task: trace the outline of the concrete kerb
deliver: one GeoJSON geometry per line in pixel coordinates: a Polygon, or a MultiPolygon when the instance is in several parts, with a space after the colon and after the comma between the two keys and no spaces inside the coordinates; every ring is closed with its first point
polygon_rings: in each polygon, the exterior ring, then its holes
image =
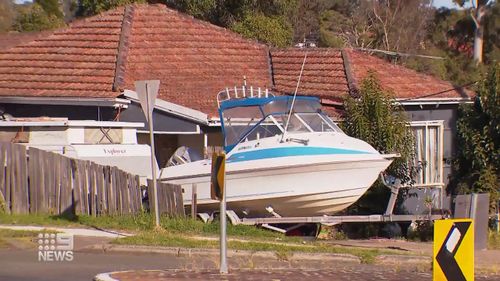
{"type": "MultiPolygon", "coordinates": [[[[142,246],[134,245],[114,245],[106,244],[104,245],[94,245],[81,249],[80,251],[119,253],[163,254],[179,257],[188,257],[203,256],[218,257],[219,253],[218,249],[185,248],[171,247],[142,246]]],[[[301,253],[293,252],[287,258],[291,261],[298,261],[305,260],[309,261],[336,262],[354,263],[361,264],[361,258],[351,254],[329,253],[301,253]]],[[[375,264],[417,265],[431,262],[431,257],[407,255],[380,255],[375,258],[375,264]]],[[[274,251],[256,251],[240,250],[228,250],[228,257],[244,257],[261,258],[273,260],[279,259],[274,251]]]]}
{"type": "MultiPolygon", "coordinates": [[[[145,246],[131,245],[115,245],[105,244],[103,245],[92,245],[79,250],[81,251],[117,253],[130,253],[153,254],[166,254],[178,257],[184,257],[207,256],[214,257],[219,255],[219,249],[188,248],[168,247],[145,246]]],[[[349,254],[321,253],[290,253],[290,260],[326,261],[333,261],[359,264],[361,261],[357,256],[349,254]]],[[[254,257],[277,260],[276,252],[272,251],[259,251],[237,250],[228,250],[228,257],[254,257]]]]}

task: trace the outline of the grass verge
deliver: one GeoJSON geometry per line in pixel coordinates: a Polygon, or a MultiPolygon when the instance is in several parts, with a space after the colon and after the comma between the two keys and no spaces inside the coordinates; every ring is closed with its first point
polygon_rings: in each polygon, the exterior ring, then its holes
{"type": "Polygon", "coordinates": [[[36,245],[33,241],[38,235],[40,233],[53,233],[49,231],[32,231],[20,230],[0,229],[0,248],[4,248],[13,245],[24,247],[30,247],[36,245]]]}
{"type": "MultiPolygon", "coordinates": [[[[0,214],[0,224],[23,225],[52,226],[65,227],[87,227],[121,231],[138,232],[150,230],[154,230],[154,223],[153,216],[147,213],[142,213],[137,215],[121,216],[102,216],[98,217],[88,216],[62,216],[40,215],[12,215],[0,214]]],[[[219,233],[219,223],[216,222],[207,224],[197,220],[163,217],[162,216],[161,221],[162,228],[172,233],[186,234],[194,236],[195,235],[214,236],[219,233]]],[[[257,228],[253,226],[235,225],[228,224],[227,232],[228,236],[246,237],[267,239],[272,238],[279,238],[286,239],[284,235],[266,230],[257,228]]]]}
{"type": "MultiPolygon", "coordinates": [[[[285,243],[279,241],[275,242],[271,241],[253,240],[244,241],[240,240],[228,240],[228,248],[234,250],[245,250],[254,252],[259,251],[268,251],[275,252],[278,258],[285,259],[294,253],[322,253],[351,254],[357,256],[364,263],[373,263],[376,257],[381,254],[401,254],[396,251],[373,249],[363,249],[333,245],[320,242],[309,242],[306,244],[289,241],[285,243]]],[[[212,249],[219,247],[219,240],[214,240],[200,239],[177,233],[173,233],[164,231],[149,231],[147,232],[142,232],[134,236],[117,239],[112,242],[113,244],[124,245],[136,245],[153,246],[212,249]]]]}

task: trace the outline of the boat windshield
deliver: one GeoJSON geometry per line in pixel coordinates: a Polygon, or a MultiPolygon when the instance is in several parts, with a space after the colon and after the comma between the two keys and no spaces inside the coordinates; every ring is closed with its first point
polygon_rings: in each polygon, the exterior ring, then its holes
{"type": "MultiPolygon", "coordinates": [[[[272,98],[254,98],[232,103],[232,104],[223,104],[220,111],[223,125],[226,151],[231,150],[237,143],[247,141],[278,135],[284,132],[288,116],[292,101],[292,97],[276,97],[272,98]]],[[[287,133],[322,132],[342,132],[328,117],[321,112],[319,100],[315,98],[305,97],[297,97],[289,123],[287,133]]]]}

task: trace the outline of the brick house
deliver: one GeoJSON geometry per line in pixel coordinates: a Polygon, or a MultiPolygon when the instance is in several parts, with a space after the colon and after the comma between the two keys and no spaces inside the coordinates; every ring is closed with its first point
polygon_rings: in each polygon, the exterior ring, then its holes
{"type": "MultiPolygon", "coordinates": [[[[66,28],[46,33],[29,42],[23,41],[8,48],[0,48],[0,105],[3,111],[15,117],[36,117],[40,116],[63,117],[80,120],[96,120],[145,121],[134,88],[134,80],[161,80],[159,96],[154,113],[159,165],[163,165],[177,146],[184,145],[193,146],[201,150],[220,145],[221,141],[216,99],[216,94],[226,87],[241,86],[245,80],[247,85],[272,89],[282,94],[293,93],[305,53],[307,58],[298,93],[320,97],[324,109],[331,117],[338,118],[344,96],[356,93],[360,82],[370,70],[374,71],[385,89],[391,90],[410,116],[416,137],[418,159],[427,164],[417,180],[418,186],[439,188],[445,185],[451,169],[448,161],[453,157],[456,111],[459,104],[470,101],[473,93],[450,83],[385,61],[365,53],[349,49],[340,50],[319,48],[307,49],[274,49],[258,42],[246,39],[235,33],[170,9],[163,5],[134,4],[109,11],[96,16],[74,22],[66,28]]],[[[147,142],[145,127],[138,136],[140,141],[147,142]]]]}

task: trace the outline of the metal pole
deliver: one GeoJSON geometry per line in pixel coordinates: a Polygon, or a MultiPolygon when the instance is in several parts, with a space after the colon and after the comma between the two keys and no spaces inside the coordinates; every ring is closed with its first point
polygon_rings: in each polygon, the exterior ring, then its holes
{"type": "Polygon", "coordinates": [[[160,227],[159,209],[158,206],[159,206],[158,201],[157,178],[155,158],[155,146],[154,141],[153,120],[153,116],[152,111],[149,107],[149,97],[148,86],[146,83],[146,94],[148,111],[148,119],[150,136],[151,158],[152,179],[153,185],[154,199],[155,219],[155,223],[156,227],[160,227]]]}
{"type": "Polygon", "coordinates": [[[220,274],[228,274],[227,257],[227,244],[226,229],[227,225],[226,210],[226,180],[224,176],[224,180],[223,197],[220,204],[220,274]]]}

